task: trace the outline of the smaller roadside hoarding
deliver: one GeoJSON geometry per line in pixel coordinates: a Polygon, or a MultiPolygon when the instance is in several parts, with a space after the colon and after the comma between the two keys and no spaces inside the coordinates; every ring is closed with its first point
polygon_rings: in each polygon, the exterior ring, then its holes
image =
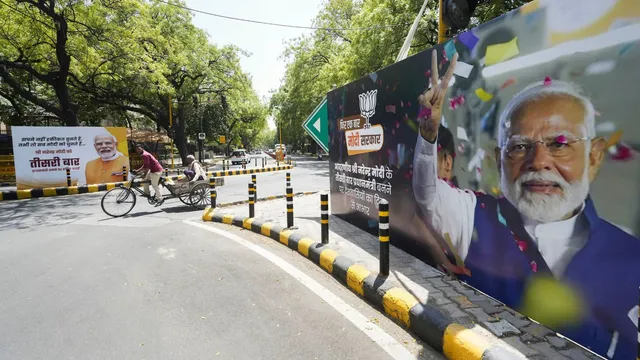
{"type": "Polygon", "coordinates": [[[12,130],[16,183],[18,189],[38,188],[67,186],[67,169],[70,169],[72,185],[84,185],[106,183],[122,181],[124,173],[129,174],[129,159],[126,128],[112,127],[31,127],[13,126],[12,130]]]}

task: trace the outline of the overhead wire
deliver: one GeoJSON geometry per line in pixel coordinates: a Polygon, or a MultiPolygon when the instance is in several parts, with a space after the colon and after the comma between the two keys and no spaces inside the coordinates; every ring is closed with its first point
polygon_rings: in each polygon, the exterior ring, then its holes
{"type": "Polygon", "coordinates": [[[338,31],[359,31],[377,29],[388,28],[403,27],[409,25],[410,23],[387,25],[381,25],[365,27],[347,28],[341,28],[319,27],[295,25],[286,24],[270,22],[234,17],[205,11],[192,8],[182,5],[163,0],[155,0],[161,3],[193,12],[225,19],[257,24],[289,28],[313,30],[338,31]]]}

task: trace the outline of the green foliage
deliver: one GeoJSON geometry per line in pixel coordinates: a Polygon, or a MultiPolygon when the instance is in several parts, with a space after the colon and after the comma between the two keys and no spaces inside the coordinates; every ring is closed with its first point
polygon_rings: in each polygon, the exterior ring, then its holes
{"type": "MultiPolygon", "coordinates": [[[[37,119],[50,116],[66,126],[113,124],[144,127],[154,130],[166,130],[174,140],[181,156],[186,157],[191,142],[195,141],[202,128],[208,139],[216,139],[221,135],[249,143],[266,126],[267,110],[257,97],[249,78],[239,66],[243,51],[233,46],[219,47],[211,44],[205,32],[195,27],[189,11],[154,0],[0,0],[0,90],[0,117],[11,124],[41,124],[37,119]],[[169,117],[169,102],[173,110],[169,117]]],[[[171,0],[177,4],[184,4],[177,0],[171,0]]]]}
{"type": "MultiPolygon", "coordinates": [[[[316,30],[313,34],[296,39],[290,42],[283,55],[287,63],[287,70],[281,85],[272,95],[270,106],[271,113],[283,130],[283,142],[293,145],[297,150],[314,141],[301,128],[302,123],[318,104],[334,86],[341,86],[394,63],[410,27],[422,5],[424,0],[382,0],[374,1],[352,0],[327,0],[315,19],[314,25],[321,28],[342,29],[348,28],[353,30],[316,30]]],[[[429,1],[413,40],[409,53],[411,55],[427,49],[437,43],[438,16],[438,1],[429,1]]],[[[470,27],[483,23],[525,4],[530,0],[485,0],[480,3],[471,22],[470,27]]]]}

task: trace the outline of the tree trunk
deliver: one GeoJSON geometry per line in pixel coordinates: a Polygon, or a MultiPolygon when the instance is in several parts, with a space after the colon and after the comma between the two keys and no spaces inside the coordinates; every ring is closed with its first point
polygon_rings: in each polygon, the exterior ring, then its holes
{"type": "Polygon", "coordinates": [[[176,146],[179,152],[182,162],[182,164],[186,164],[186,158],[188,154],[187,141],[185,133],[186,122],[184,118],[184,111],[182,107],[179,107],[178,110],[177,122],[177,126],[175,136],[175,140],[176,146]]]}

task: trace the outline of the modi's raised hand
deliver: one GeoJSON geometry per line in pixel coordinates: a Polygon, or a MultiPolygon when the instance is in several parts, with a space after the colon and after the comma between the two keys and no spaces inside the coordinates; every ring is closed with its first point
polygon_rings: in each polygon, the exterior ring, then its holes
{"type": "Polygon", "coordinates": [[[431,57],[431,70],[430,85],[429,89],[420,95],[418,99],[423,108],[427,109],[426,116],[420,118],[420,132],[423,138],[431,142],[435,141],[440,123],[442,118],[442,108],[450,81],[453,76],[458,57],[457,51],[453,56],[444,77],[440,79],[438,67],[438,57],[437,50],[433,49],[431,57]]]}

